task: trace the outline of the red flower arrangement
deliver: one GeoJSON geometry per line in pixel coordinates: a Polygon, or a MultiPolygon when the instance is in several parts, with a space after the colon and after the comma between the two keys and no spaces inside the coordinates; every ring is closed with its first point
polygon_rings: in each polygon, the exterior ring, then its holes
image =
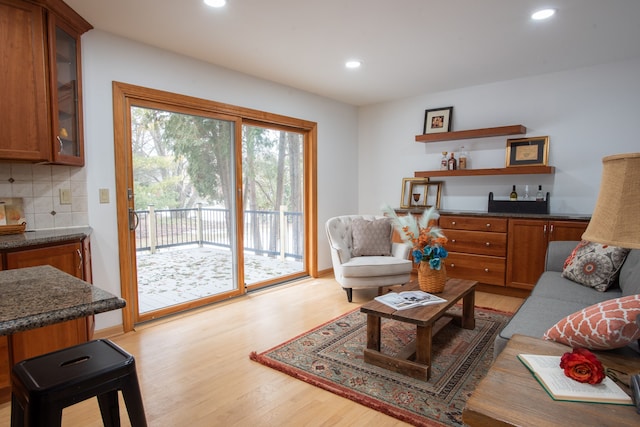
{"type": "Polygon", "coordinates": [[[582,383],[595,384],[602,382],[605,377],[605,370],[603,366],[596,356],[588,350],[583,348],[575,348],[571,353],[567,352],[561,357],[560,368],[563,369],[566,376],[582,383]]]}

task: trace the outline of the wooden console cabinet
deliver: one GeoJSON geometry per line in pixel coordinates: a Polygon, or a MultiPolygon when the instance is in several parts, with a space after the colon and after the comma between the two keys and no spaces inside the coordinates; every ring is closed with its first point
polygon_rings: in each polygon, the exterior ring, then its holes
{"type": "Polygon", "coordinates": [[[513,218],[509,220],[508,241],[508,258],[506,278],[506,286],[511,287],[531,290],[544,270],[546,252],[549,241],[560,240],[580,240],[583,233],[588,225],[588,221],[558,220],[554,221],[531,219],[521,219],[513,218]]]}
{"type": "Polygon", "coordinates": [[[490,214],[474,215],[454,214],[442,213],[438,223],[449,240],[445,247],[450,254],[445,260],[448,277],[479,281],[482,286],[489,285],[484,290],[516,296],[525,296],[533,287],[544,270],[546,252],[549,242],[553,240],[580,240],[589,220],[580,218],[572,219],[556,219],[524,218],[505,215],[494,216],[490,214]]]}
{"type": "Polygon", "coordinates": [[[0,95],[3,101],[0,105],[0,121],[5,125],[0,139],[0,159],[50,163],[80,166],[84,164],[83,143],[80,35],[93,27],[61,0],[0,0],[0,26],[4,38],[0,46],[0,95]]]}
{"type": "Polygon", "coordinates": [[[448,242],[445,247],[450,254],[445,260],[448,276],[450,277],[477,281],[483,283],[500,286],[505,286],[505,276],[507,249],[507,240],[508,218],[456,216],[442,215],[439,220],[439,224],[448,238],[448,242]]]}
{"type": "MultiPolygon", "coordinates": [[[[0,402],[5,401],[9,394],[10,386],[10,379],[9,375],[11,366],[19,361],[42,354],[88,341],[92,336],[94,328],[94,321],[92,317],[78,319],[0,337],[0,402]]],[[[81,279],[91,281],[90,249],[88,236],[80,241],[68,242],[9,250],[0,252],[0,258],[5,269],[11,269],[44,265],[50,265],[81,279]]]]}

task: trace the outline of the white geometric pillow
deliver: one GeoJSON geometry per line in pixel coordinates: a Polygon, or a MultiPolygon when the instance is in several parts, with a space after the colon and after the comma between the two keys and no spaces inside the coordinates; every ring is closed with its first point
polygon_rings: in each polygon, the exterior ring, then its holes
{"type": "Polygon", "coordinates": [[[630,250],[614,246],[591,242],[583,240],[579,243],[565,262],[562,274],[562,276],[568,279],[601,292],[605,291],[616,282],[620,269],[626,258],[630,250]]]}
{"type": "Polygon", "coordinates": [[[389,219],[376,219],[371,221],[359,218],[352,221],[352,235],[353,243],[352,256],[391,256],[392,239],[391,239],[393,230],[389,219]]]}

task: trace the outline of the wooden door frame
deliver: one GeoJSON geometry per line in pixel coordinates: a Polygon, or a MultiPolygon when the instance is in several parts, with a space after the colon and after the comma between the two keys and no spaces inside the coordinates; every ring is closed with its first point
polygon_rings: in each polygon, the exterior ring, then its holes
{"type": "MultiPolygon", "coordinates": [[[[305,149],[310,154],[304,156],[304,166],[305,170],[304,185],[305,194],[304,207],[307,218],[305,222],[305,264],[308,274],[313,277],[318,277],[317,248],[318,239],[317,230],[317,123],[299,119],[168,92],[138,86],[120,82],[112,81],[113,108],[117,221],[120,276],[122,298],[128,302],[127,307],[123,309],[123,331],[127,332],[134,329],[134,312],[137,306],[137,296],[134,291],[134,285],[137,275],[136,267],[130,261],[135,251],[135,235],[129,231],[129,208],[134,209],[127,195],[127,190],[133,181],[133,169],[129,161],[130,148],[128,144],[131,130],[129,115],[129,110],[133,100],[162,103],[173,106],[178,110],[183,109],[226,115],[249,121],[259,122],[273,126],[283,126],[297,129],[305,134],[305,149]]],[[[236,205],[242,208],[242,179],[236,176],[236,205]]],[[[235,163],[242,162],[241,156],[236,155],[235,163]]],[[[241,133],[241,129],[236,129],[236,136],[241,133]]],[[[241,230],[237,237],[242,238],[241,230]]]]}

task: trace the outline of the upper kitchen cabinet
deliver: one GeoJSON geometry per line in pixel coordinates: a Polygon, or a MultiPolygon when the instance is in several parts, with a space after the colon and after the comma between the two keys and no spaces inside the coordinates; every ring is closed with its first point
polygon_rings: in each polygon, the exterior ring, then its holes
{"type": "Polygon", "coordinates": [[[0,0],[0,32],[3,42],[0,46],[0,94],[3,100],[0,106],[0,121],[3,130],[0,134],[0,159],[83,166],[84,161],[82,110],[81,63],[80,35],[93,27],[61,0],[42,0],[30,1],[0,0]]]}

